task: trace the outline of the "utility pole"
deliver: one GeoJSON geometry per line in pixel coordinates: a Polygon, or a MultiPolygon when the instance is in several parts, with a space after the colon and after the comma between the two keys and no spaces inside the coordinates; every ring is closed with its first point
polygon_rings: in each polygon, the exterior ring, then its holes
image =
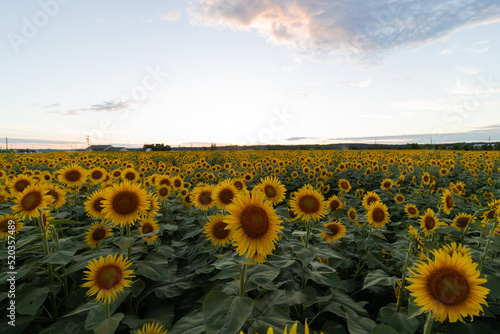
{"type": "Polygon", "coordinates": [[[90,147],[90,137],[88,134],[86,137],[87,144],[87,148],[90,147]]]}
{"type": "Polygon", "coordinates": [[[6,136],[5,140],[6,144],[6,150],[8,150],[8,139],[6,136]]]}

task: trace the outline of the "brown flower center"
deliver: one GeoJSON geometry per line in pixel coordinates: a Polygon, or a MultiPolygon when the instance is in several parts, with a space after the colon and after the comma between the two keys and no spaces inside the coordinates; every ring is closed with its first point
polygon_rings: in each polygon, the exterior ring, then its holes
{"type": "Polygon", "coordinates": [[[164,187],[163,187],[161,188],[160,188],[158,192],[161,197],[165,197],[169,195],[169,191],[168,188],[164,187]]]}
{"type": "Polygon", "coordinates": [[[224,189],[220,191],[219,195],[219,199],[223,204],[227,204],[226,205],[231,203],[234,197],[233,191],[230,189],[224,189]]]}
{"type": "Polygon", "coordinates": [[[452,208],[454,206],[454,202],[451,196],[449,195],[445,197],[445,201],[447,209],[448,208],[452,208]]]}
{"type": "Polygon", "coordinates": [[[373,221],[377,223],[383,222],[386,216],[384,210],[380,208],[374,208],[374,209],[372,213],[373,221]]]}
{"type": "Polygon", "coordinates": [[[442,268],[430,274],[427,283],[427,288],[433,297],[443,303],[449,305],[455,305],[460,304],[467,299],[469,292],[469,286],[467,280],[458,272],[449,268],[442,268]]]}
{"type": "Polygon", "coordinates": [[[264,192],[267,198],[274,198],[277,194],[276,190],[273,186],[269,185],[266,185],[264,189],[264,192]]]}
{"type": "Polygon", "coordinates": [[[224,228],[228,225],[226,223],[222,222],[218,222],[214,224],[212,230],[214,236],[218,239],[225,239],[229,233],[229,230],[227,230],[224,228]]]}
{"type": "Polygon", "coordinates": [[[320,204],[319,202],[314,196],[310,195],[305,195],[299,199],[298,204],[301,211],[307,214],[312,214],[318,212],[320,208],[320,204]]]}
{"type": "Polygon", "coordinates": [[[142,232],[143,234],[147,234],[153,232],[154,230],[153,226],[149,223],[145,223],[142,227],[142,232]]]}
{"type": "Polygon", "coordinates": [[[374,203],[378,201],[378,198],[374,196],[369,196],[368,198],[367,196],[366,202],[367,206],[369,206],[373,203],[374,203]]]}
{"type": "Polygon", "coordinates": [[[410,215],[415,215],[417,212],[416,208],[410,206],[407,210],[410,215]]]}
{"type": "Polygon", "coordinates": [[[337,210],[339,208],[340,204],[338,200],[332,200],[330,203],[330,209],[333,210],[337,210]]]}
{"type": "Polygon", "coordinates": [[[468,223],[470,218],[465,216],[461,216],[463,217],[459,217],[456,221],[456,225],[460,227],[460,228],[464,228],[466,227],[468,223]]]}
{"type": "Polygon", "coordinates": [[[436,223],[434,217],[429,215],[428,214],[425,218],[424,223],[425,221],[425,227],[427,230],[431,230],[435,227],[436,223]]]}
{"type": "Polygon", "coordinates": [[[22,179],[20,180],[19,180],[15,183],[14,187],[18,192],[22,192],[24,189],[30,185],[30,182],[26,180],[22,179]]]}
{"type": "Polygon", "coordinates": [[[327,227],[331,232],[330,234],[334,236],[338,234],[340,230],[339,226],[336,224],[331,224],[333,225],[328,225],[327,227]]]}
{"type": "Polygon", "coordinates": [[[267,213],[263,208],[253,205],[249,205],[241,212],[240,219],[242,227],[246,235],[253,239],[258,239],[265,235],[269,228],[269,219],[267,213]]]}
{"type": "Polygon", "coordinates": [[[95,180],[98,180],[102,178],[103,177],[103,173],[99,170],[96,170],[91,173],[91,178],[95,180]]]}
{"type": "Polygon", "coordinates": [[[175,185],[173,186],[178,188],[181,187],[181,181],[179,179],[175,179],[173,184],[175,185]]]}
{"type": "Polygon", "coordinates": [[[42,196],[39,192],[35,191],[33,192],[28,193],[22,198],[21,203],[21,205],[24,210],[29,211],[34,210],[41,204],[42,200],[42,196]]]}
{"type": "Polygon", "coordinates": [[[130,214],[136,211],[139,206],[139,200],[138,195],[131,191],[122,191],[116,195],[112,203],[114,211],[121,215],[125,215],[130,214]]]}
{"type": "Polygon", "coordinates": [[[101,227],[99,227],[95,229],[92,234],[92,239],[96,241],[100,241],[106,237],[106,232],[105,228],[101,227]]]}
{"type": "Polygon", "coordinates": [[[99,198],[95,199],[92,206],[95,211],[100,212],[102,211],[104,207],[103,207],[101,203],[105,199],[101,197],[102,198],[99,198]]]}
{"type": "Polygon", "coordinates": [[[96,275],[95,280],[98,287],[102,289],[107,290],[111,289],[119,283],[122,277],[122,272],[121,268],[113,264],[109,264],[104,266],[100,268],[96,275]]]}
{"type": "Polygon", "coordinates": [[[78,170],[74,169],[73,169],[66,172],[65,175],[66,180],[70,181],[71,182],[76,182],[80,180],[82,176],[80,172],[78,170]]]}
{"type": "Polygon", "coordinates": [[[198,199],[203,205],[207,205],[211,204],[213,200],[212,201],[211,192],[209,191],[203,191],[199,194],[198,199]]]}

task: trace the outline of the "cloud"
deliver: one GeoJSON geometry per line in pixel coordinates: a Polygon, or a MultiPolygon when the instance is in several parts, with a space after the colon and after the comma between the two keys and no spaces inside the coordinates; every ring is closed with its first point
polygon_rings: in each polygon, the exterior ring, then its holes
{"type": "Polygon", "coordinates": [[[363,80],[354,82],[352,81],[344,81],[340,83],[342,84],[346,84],[353,87],[364,88],[371,86],[374,82],[375,81],[374,78],[370,78],[363,80]]]}
{"type": "Polygon", "coordinates": [[[160,16],[162,20],[169,21],[178,21],[181,17],[181,13],[177,11],[171,10],[164,13],[160,16]]]}
{"type": "Polygon", "coordinates": [[[405,0],[380,0],[376,1],[352,0],[325,1],[318,0],[198,0],[188,10],[191,24],[209,27],[228,28],[235,30],[255,31],[272,43],[286,46],[302,54],[320,58],[333,55],[344,55],[350,58],[364,59],[368,57],[372,58],[398,47],[417,46],[437,40],[457,30],[500,20],[500,3],[496,0],[470,1],[445,0],[441,1],[427,0],[417,1],[405,0]]]}
{"type": "Polygon", "coordinates": [[[97,112],[108,112],[119,111],[128,108],[128,104],[129,103],[120,101],[121,102],[106,101],[100,104],[95,104],[83,110],[97,112]]]}
{"type": "Polygon", "coordinates": [[[289,141],[295,141],[306,140],[317,139],[317,137],[291,137],[284,140],[289,141]]]}
{"type": "Polygon", "coordinates": [[[414,134],[412,135],[401,135],[370,137],[354,137],[332,138],[328,138],[328,140],[346,142],[369,143],[373,143],[373,142],[389,144],[394,143],[428,143],[432,140],[433,143],[471,142],[485,142],[491,139],[491,141],[500,141],[500,124],[494,124],[485,126],[472,128],[468,131],[463,132],[441,133],[414,134]]]}
{"type": "Polygon", "coordinates": [[[487,39],[486,41],[481,41],[474,43],[470,46],[470,50],[471,52],[479,54],[487,52],[490,48],[490,43],[487,39]]]}
{"type": "Polygon", "coordinates": [[[465,68],[461,68],[460,66],[456,65],[455,68],[461,72],[468,75],[474,75],[482,71],[480,70],[482,69],[472,68],[467,69],[465,68]]]}

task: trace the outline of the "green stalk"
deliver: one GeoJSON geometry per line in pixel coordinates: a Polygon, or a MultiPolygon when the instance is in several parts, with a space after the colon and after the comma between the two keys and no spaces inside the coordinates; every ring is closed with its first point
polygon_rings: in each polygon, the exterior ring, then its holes
{"type": "MultiPolygon", "coordinates": [[[[128,238],[130,238],[130,233],[131,235],[130,228],[130,224],[127,223],[126,225],[127,237],[128,238]]],[[[132,245],[128,247],[128,260],[131,261],[132,249],[132,245]]]]}
{"type": "Polygon", "coordinates": [[[247,264],[243,264],[241,268],[240,266],[240,297],[244,297],[245,295],[246,277],[246,272],[247,264]]]}
{"type": "Polygon", "coordinates": [[[423,334],[430,334],[431,332],[432,326],[433,324],[432,311],[433,310],[429,311],[427,315],[427,319],[425,323],[424,328],[423,334]]]}
{"type": "Polygon", "coordinates": [[[106,319],[109,319],[110,317],[110,309],[109,304],[107,301],[104,305],[106,319]]]}
{"type": "Polygon", "coordinates": [[[466,226],[460,239],[460,243],[463,243],[464,238],[465,238],[467,230],[468,230],[469,226],[474,219],[478,214],[486,211],[486,209],[481,209],[477,211],[476,211],[472,217],[469,220],[466,226]]]}
{"type": "Polygon", "coordinates": [[[305,245],[305,249],[307,249],[308,248],[310,232],[310,219],[307,223],[306,221],[306,232],[305,245]]]}
{"type": "Polygon", "coordinates": [[[413,245],[413,240],[411,240],[408,249],[404,264],[402,270],[402,275],[400,288],[399,297],[397,303],[396,309],[396,313],[400,311],[401,306],[401,302],[403,298],[403,293],[405,292],[406,276],[407,269],[411,252],[413,245]]]}
{"type": "MultiPolygon", "coordinates": [[[[50,251],[47,238],[45,225],[44,222],[43,215],[43,211],[40,211],[40,215],[38,218],[38,222],[41,233],[41,235],[43,243],[45,255],[49,255],[50,251]]],[[[53,312],[51,317],[53,320],[57,319],[57,312],[55,296],[51,291],[49,294],[49,298],[51,303],[52,309],[53,312]]],[[[53,283],[54,282],[54,278],[53,267],[51,263],[47,264],[48,269],[48,273],[49,283],[53,283]]]]}
{"type": "Polygon", "coordinates": [[[486,258],[489,247],[489,246],[491,242],[491,237],[494,233],[497,224],[493,224],[493,225],[488,236],[490,237],[490,238],[488,238],[483,254],[481,257],[480,268],[480,273],[483,273],[484,266],[485,262],[485,258],[486,258]]]}

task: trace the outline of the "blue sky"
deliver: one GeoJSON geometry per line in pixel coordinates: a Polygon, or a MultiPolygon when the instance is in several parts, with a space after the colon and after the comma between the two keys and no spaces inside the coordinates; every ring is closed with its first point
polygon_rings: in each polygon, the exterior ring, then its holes
{"type": "Polygon", "coordinates": [[[2,3],[0,14],[0,92],[0,137],[9,137],[10,144],[19,147],[86,148],[86,135],[92,144],[139,145],[158,142],[175,146],[205,143],[234,144],[276,143],[284,144],[374,141],[383,142],[435,142],[500,140],[500,68],[497,60],[500,55],[500,4],[497,0],[469,1],[389,0],[367,1],[272,0],[116,1],[39,0],[2,3]]]}

